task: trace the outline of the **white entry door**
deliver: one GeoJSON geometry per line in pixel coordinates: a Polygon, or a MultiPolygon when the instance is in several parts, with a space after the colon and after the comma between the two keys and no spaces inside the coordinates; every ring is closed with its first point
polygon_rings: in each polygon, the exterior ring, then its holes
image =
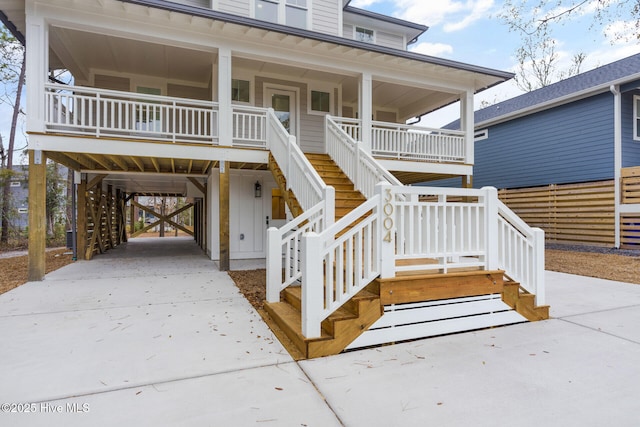
{"type": "Polygon", "coordinates": [[[264,94],[264,106],[273,108],[276,115],[287,131],[292,135],[297,137],[298,103],[298,95],[297,91],[282,88],[266,87],[264,94]]]}

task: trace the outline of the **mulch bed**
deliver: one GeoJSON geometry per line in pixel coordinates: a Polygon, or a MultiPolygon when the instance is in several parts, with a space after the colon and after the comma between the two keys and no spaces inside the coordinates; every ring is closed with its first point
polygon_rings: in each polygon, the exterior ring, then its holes
{"type": "MultiPolygon", "coordinates": [[[[0,259],[0,294],[15,288],[27,282],[28,274],[28,255],[0,259]]],[[[64,254],[70,250],[64,248],[50,250],[46,252],[45,265],[46,273],[51,272],[71,263],[72,262],[72,254],[64,254]]]]}

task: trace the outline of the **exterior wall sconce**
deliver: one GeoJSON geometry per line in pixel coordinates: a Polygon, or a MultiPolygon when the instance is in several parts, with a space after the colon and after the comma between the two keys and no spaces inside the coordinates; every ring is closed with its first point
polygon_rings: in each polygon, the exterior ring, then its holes
{"type": "Polygon", "coordinates": [[[256,181],[254,185],[254,194],[255,198],[260,198],[262,194],[261,188],[261,184],[258,182],[260,181],[256,181]]]}

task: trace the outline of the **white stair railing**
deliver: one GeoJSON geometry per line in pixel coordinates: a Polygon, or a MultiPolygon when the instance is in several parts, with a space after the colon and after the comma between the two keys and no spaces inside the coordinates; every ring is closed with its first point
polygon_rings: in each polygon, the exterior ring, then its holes
{"type": "Polygon", "coordinates": [[[545,237],[542,229],[529,226],[502,202],[497,200],[498,220],[497,230],[499,243],[497,256],[499,268],[505,271],[508,276],[519,283],[527,291],[534,294],[536,305],[545,305],[545,237]]]}
{"type": "Polygon", "coordinates": [[[355,188],[368,198],[373,196],[375,192],[375,186],[380,182],[387,182],[393,185],[403,185],[400,181],[385,168],[380,165],[374,158],[361,147],[361,143],[355,140],[339,125],[328,114],[325,118],[326,145],[328,154],[344,172],[354,184],[355,188]]]}
{"type": "Polygon", "coordinates": [[[385,200],[383,195],[390,186],[386,183],[380,183],[376,188],[376,194],[330,227],[320,233],[311,232],[303,235],[302,242],[303,261],[302,266],[302,333],[306,338],[321,337],[321,322],[329,316],[381,274],[381,262],[384,251],[382,243],[383,226],[381,219],[385,200]]]}
{"type": "Polygon", "coordinates": [[[268,109],[266,122],[268,145],[274,158],[286,180],[286,189],[293,192],[304,213],[300,215],[279,229],[273,227],[267,230],[267,302],[279,302],[280,292],[288,286],[300,280],[302,274],[300,257],[301,237],[306,232],[321,232],[334,223],[335,215],[335,189],[331,186],[327,186],[297,145],[295,137],[288,134],[276,116],[273,109],[268,109]]]}

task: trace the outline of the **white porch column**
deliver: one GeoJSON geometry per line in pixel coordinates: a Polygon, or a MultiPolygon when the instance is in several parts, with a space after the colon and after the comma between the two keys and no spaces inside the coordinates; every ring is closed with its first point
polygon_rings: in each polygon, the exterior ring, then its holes
{"type": "Polygon", "coordinates": [[[372,77],[370,73],[364,73],[360,76],[359,95],[359,111],[361,123],[361,134],[362,148],[370,153],[371,149],[372,118],[373,114],[372,95],[372,77]]]}
{"type": "Polygon", "coordinates": [[[461,130],[465,132],[465,164],[474,164],[474,136],[475,132],[474,109],[474,94],[472,90],[469,90],[461,94],[460,103],[461,130]]]}
{"type": "Polygon", "coordinates": [[[232,59],[231,50],[225,46],[218,49],[218,100],[219,110],[218,115],[219,137],[219,144],[232,146],[233,119],[231,96],[232,64],[232,59]]]}
{"type": "Polygon", "coordinates": [[[26,74],[29,80],[26,100],[28,113],[26,122],[28,132],[44,132],[45,128],[44,122],[45,116],[45,86],[48,76],[48,59],[49,55],[48,42],[48,27],[43,17],[37,15],[33,2],[26,2],[26,74]]]}

